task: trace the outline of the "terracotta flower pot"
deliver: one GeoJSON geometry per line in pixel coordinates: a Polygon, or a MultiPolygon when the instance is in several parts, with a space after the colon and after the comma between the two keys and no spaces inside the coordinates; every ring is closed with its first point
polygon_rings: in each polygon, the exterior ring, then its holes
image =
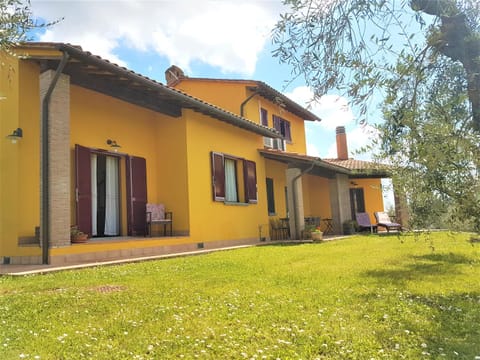
{"type": "Polygon", "coordinates": [[[311,235],[313,241],[317,242],[317,241],[319,242],[323,240],[323,232],[312,232],[311,235]]]}
{"type": "Polygon", "coordinates": [[[79,234],[71,237],[71,242],[74,243],[83,243],[87,242],[88,238],[88,234],[79,234]]]}

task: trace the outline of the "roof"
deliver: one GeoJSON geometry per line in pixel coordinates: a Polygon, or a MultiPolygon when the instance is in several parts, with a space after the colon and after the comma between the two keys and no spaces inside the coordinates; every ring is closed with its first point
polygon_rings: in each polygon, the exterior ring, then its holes
{"type": "Polygon", "coordinates": [[[17,49],[30,49],[31,53],[21,57],[29,61],[37,61],[44,70],[51,69],[56,70],[62,58],[61,52],[68,54],[69,60],[62,73],[68,74],[72,83],[137,105],[148,109],[174,117],[180,117],[183,109],[190,109],[240,128],[265,136],[273,138],[282,138],[281,134],[275,130],[249,120],[173,88],[128,69],[120,66],[87,51],[83,51],[81,47],[63,43],[31,42],[20,44],[17,49]],[[32,50],[56,50],[60,53],[39,53],[32,50]]]}
{"type": "Polygon", "coordinates": [[[385,166],[371,162],[352,159],[345,160],[333,159],[323,159],[316,157],[273,149],[260,149],[259,152],[266,158],[282,162],[291,166],[297,167],[303,170],[308,170],[307,172],[314,175],[318,175],[326,177],[332,177],[338,173],[347,175],[351,178],[381,178],[388,177],[388,170],[385,166]]]}
{"type": "Polygon", "coordinates": [[[184,80],[219,82],[224,82],[241,83],[245,84],[247,89],[258,94],[268,100],[274,103],[279,104],[288,111],[301,118],[308,121],[321,121],[321,118],[311,112],[291,99],[267,84],[261,81],[256,80],[234,79],[226,79],[206,78],[182,76],[174,83],[178,83],[184,80]]]}

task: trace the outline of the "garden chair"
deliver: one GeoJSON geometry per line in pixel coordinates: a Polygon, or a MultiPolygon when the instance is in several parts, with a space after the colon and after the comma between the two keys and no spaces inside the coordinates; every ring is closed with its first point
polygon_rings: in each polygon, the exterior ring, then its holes
{"type": "Polygon", "coordinates": [[[398,223],[392,222],[389,216],[386,212],[375,212],[374,214],[377,221],[377,225],[383,227],[387,229],[387,232],[390,232],[390,229],[399,230],[397,231],[402,231],[402,225],[398,223]]]}
{"type": "Polygon", "coordinates": [[[271,218],[270,220],[271,240],[283,240],[288,239],[290,238],[289,234],[290,232],[289,228],[288,219],[284,218],[281,219],[277,218],[271,218]]]}
{"type": "Polygon", "coordinates": [[[169,228],[169,235],[172,236],[172,232],[173,214],[171,211],[166,211],[164,204],[146,204],[146,210],[147,232],[151,238],[152,234],[152,225],[158,224],[163,225],[163,235],[166,236],[166,231],[167,225],[169,228]]]}
{"type": "Polygon", "coordinates": [[[363,213],[356,213],[356,220],[360,231],[364,230],[365,229],[369,229],[371,233],[377,232],[378,226],[377,228],[377,224],[374,225],[371,223],[369,214],[365,212],[361,212],[363,213]]]}

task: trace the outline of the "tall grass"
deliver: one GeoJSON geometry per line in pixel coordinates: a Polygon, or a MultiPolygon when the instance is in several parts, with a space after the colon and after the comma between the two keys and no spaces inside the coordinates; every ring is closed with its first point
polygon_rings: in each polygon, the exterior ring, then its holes
{"type": "Polygon", "coordinates": [[[479,244],[471,245],[465,235],[435,234],[418,236],[357,236],[349,239],[319,244],[264,246],[191,257],[22,277],[0,277],[0,359],[168,359],[172,358],[249,359],[473,359],[480,354],[480,267],[479,244]]]}

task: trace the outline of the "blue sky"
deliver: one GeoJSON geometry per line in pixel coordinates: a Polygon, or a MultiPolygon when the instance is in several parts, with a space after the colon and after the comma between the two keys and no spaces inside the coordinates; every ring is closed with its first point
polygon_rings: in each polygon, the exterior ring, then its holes
{"type": "MultiPolygon", "coordinates": [[[[291,82],[291,69],[286,65],[281,65],[271,55],[272,47],[269,34],[283,8],[281,0],[215,0],[60,0],[31,0],[34,16],[48,21],[63,18],[61,22],[36,36],[35,40],[66,42],[81,46],[85,50],[159,81],[164,82],[164,72],[172,63],[181,67],[188,76],[199,77],[251,79],[263,81],[305,106],[313,95],[300,78],[291,82]]],[[[332,93],[324,97],[309,109],[324,120],[319,123],[308,122],[306,131],[309,155],[324,157],[335,157],[335,126],[346,125],[350,153],[368,142],[368,135],[355,121],[354,111],[349,106],[347,100],[332,93]]],[[[367,153],[360,158],[369,158],[367,153]]]]}

